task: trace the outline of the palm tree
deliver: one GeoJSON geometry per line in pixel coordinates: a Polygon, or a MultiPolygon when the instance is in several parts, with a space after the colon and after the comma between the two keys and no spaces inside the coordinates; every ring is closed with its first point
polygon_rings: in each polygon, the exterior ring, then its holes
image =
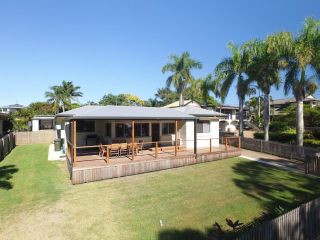
{"type": "Polygon", "coordinates": [[[60,108],[62,100],[62,90],[61,86],[51,86],[50,89],[52,91],[46,91],[45,93],[45,97],[48,98],[48,103],[53,104],[53,106],[55,114],[59,113],[60,108]]]}
{"type": "Polygon", "coordinates": [[[61,101],[62,103],[62,109],[64,113],[66,107],[70,107],[71,105],[72,100],[76,100],[77,97],[82,97],[83,94],[80,90],[79,92],[80,87],[78,86],[74,86],[72,82],[73,81],[67,81],[63,80],[61,85],[62,97],[61,101]]]}
{"type": "Polygon", "coordinates": [[[184,103],[183,98],[183,94],[185,89],[191,82],[193,78],[191,71],[193,69],[200,69],[202,68],[202,64],[198,61],[191,59],[190,56],[189,52],[184,52],[181,56],[173,55],[170,58],[171,62],[166,64],[162,69],[163,74],[164,73],[168,71],[172,73],[172,75],[168,77],[167,81],[166,82],[167,87],[170,87],[172,85],[175,87],[179,96],[179,104],[181,107],[184,103]]]}
{"type": "Polygon", "coordinates": [[[270,36],[268,40],[269,42],[269,49],[278,51],[286,62],[286,72],[284,84],[284,91],[286,95],[291,91],[295,98],[297,103],[296,110],[296,121],[297,145],[302,146],[303,144],[304,125],[303,114],[303,102],[306,94],[312,94],[317,88],[317,84],[320,80],[320,34],[319,29],[320,23],[318,20],[311,18],[307,18],[303,28],[295,38],[288,32],[283,32],[270,36]],[[309,73],[314,70],[315,74],[310,76],[309,73]]]}
{"type": "Polygon", "coordinates": [[[247,71],[250,81],[256,81],[258,89],[259,89],[263,92],[264,96],[263,121],[264,119],[264,140],[269,141],[270,112],[270,97],[271,87],[274,86],[278,89],[281,82],[280,71],[282,69],[283,65],[280,60],[279,55],[276,51],[272,51],[268,50],[268,44],[266,41],[254,40],[255,41],[250,41],[245,44],[245,48],[250,52],[251,51],[250,55],[251,59],[247,71]]]}
{"type": "Polygon", "coordinates": [[[216,78],[214,80],[212,74],[208,74],[204,79],[200,79],[200,86],[201,96],[206,107],[208,105],[213,103],[212,100],[216,103],[215,99],[212,97],[210,95],[211,91],[217,98],[219,95],[219,83],[216,78]]]}
{"type": "Polygon", "coordinates": [[[231,52],[231,57],[223,59],[216,67],[215,70],[216,79],[220,84],[220,96],[222,101],[224,101],[227,95],[232,84],[236,81],[236,86],[239,103],[239,135],[243,137],[243,113],[245,97],[247,95],[253,90],[250,86],[250,79],[246,78],[247,74],[247,69],[249,64],[250,58],[248,53],[243,47],[238,47],[229,42],[228,47],[231,52]]]}

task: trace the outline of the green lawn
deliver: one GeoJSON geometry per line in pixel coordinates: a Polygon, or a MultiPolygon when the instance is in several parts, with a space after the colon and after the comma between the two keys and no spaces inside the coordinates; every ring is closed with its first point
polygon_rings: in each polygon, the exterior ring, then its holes
{"type": "Polygon", "coordinates": [[[294,208],[298,204],[314,198],[320,194],[320,180],[273,168],[257,163],[238,158],[219,161],[176,169],[73,186],[69,182],[65,162],[47,162],[47,145],[19,146],[4,160],[0,164],[0,236],[6,239],[155,239],[163,240],[182,239],[192,236],[196,239],[203,239],[206,234],[206,229],[211,227],[214,222],[224,223],[226,217],[248,223],[263,212],[267,212],[279,205],[286,209],[294,208]],[[162,219],[163,226],[159,227],[162,219]]]}

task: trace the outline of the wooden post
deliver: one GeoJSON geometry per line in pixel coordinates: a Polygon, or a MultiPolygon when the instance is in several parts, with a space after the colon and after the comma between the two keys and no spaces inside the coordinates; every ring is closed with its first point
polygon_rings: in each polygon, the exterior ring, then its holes
{"type": "Polygon", "coordinates": [[[241,147],[241,137],[239,135],[238,140],[238,149],[242,148],[241,147]]]}
{"type": "Polygon", "coordinates": [[[210,137],[210,154],[212,151],[212,139],[210,137]]]}
{"type": "Polygon", "coordinates": [[[178,140],[177,136],[178,132],[178,122],[176,119],[175,124],[175,156],[177,156],[177,140],[178,140]]]}
{"type": "Polygon", "coordinates": [[[225,141],[225,151],[227,151],[227,147],[228,139],[226,136],[225,141]]]}
{"type": "Polygon", "coordinates": [[[77,144],[77,135],[76,122],[75,120],[71,121],[73,122],[73,166],[76,166],[77,161],[76,157],[77,159],[77,148],[76,150],[77,144]]]}
{"type": "Polygon", "coordinates": [[[197,154],[197,119],[195,119],[194,122],[194,154],[197,154]]]}
{"type": "Polygon", "coordinates": [[[107,144],[106,149],[106,154],[107,164],[109,161],[109,147],[107,144]]]}
{"type": "Polygon", "coordinates": [[[135,138],[134,140],[134,126],[135,122],[133,120],[131,124],[132,132],[131,130],[132,134],[132,160],[134,160],[135,149],[134,142],[135,138]]]}
{"type": "Polygon", "coordinates": [[[155,159],[158,159],[158,142],[156,142],[155,149],[155,159]]]}

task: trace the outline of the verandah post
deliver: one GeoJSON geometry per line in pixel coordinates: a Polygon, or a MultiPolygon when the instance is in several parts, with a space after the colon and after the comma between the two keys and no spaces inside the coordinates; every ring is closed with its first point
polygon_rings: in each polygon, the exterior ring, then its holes
{"type": "Polygon", "coordinates": [[[155,158],[158,159],[158,142],[156,142],[155,149],[155,158]]]}
{"type": "Polygon", "coordinates": [[[212,138],[210,138],[210,154],[212,151],[212,138]]]}
{"type": "Polygon", "coordinates": [[[197,119],[195,119],[194,122],[194,154],[197,154],[197,119]]]}
{"type": "Polygon", "coordinates": [[[132,146],[132,160],[134,160],[134,153],[135,155],[134,151],[135,153],[134,138],[134,127],[135,121],[132,121],[131,125],[132,143],[131,148],[132,146]]]}
{"type": "Polygon", "coordinates": [[[178,127],[178,122],[176,119],[175,124],[175,156],[177,156],[177,141],[178,137],[177,139],[178,129],[177,131],[178,127]]]}
{"type": "Polygon", "coordinates": [[[73,122],[73,165],[76,166],[77,161],[76,157],[77,159],[77,148],[76,150],[77,144],[77,133],[76,122],[75,120],[71,121],[73,122]]]}

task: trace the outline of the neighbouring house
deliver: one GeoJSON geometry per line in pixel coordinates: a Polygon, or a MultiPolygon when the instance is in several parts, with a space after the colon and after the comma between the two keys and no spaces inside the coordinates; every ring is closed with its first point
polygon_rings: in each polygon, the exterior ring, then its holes
{"type": "Polygon", "coordinates": [[[111,144],[115,142],[124,142],[131,143],[133,138],[135,142],[144,141],[145,143],[158,142],[162,145],[174,145],[177,139],[179,145],[183,145],[187,148],[193,148],[195,143],[194,139],[195,133],[198,140],[198,147],[205,146],[209,146],[211,141],[212,146],[219,147],[219,118],[225,115],[197,107],[191,106],[171,108],[143,107],[131,106],[86,106],[64,112],[56,115],[57,120],[61,122],[61,137],[69,141],[69,134],[73,135],[73,130],[68,133],[71,121],[76,122],[76,146],[86,146],[95,145],[99,143],[107,144],[111,144]],[[196,132],[194,127],[196,125],[196,132]]]}
{"type": "Polygon", "coordinates": [[[33,132],[35,131],[46,130],[55,129],[55,116],[53,115],[37,115],[33,117],[31,121],[31,127],[33,132]]]}
{"type": "Polygon", "coordinates": [[[0,113],[8,114],[11,113],[15,112],[21,109],[25,108],[25,106],[18,104],[12,104],[14,105],[1,106],[0,109],[0,113]]]}
{"type": "MultiPolygon", "coordinates": [[[[184,102],[183,106],[190,106],[201,107],[201,104],[195,101],[191,100],[184,100],[184,102]]],[[[182,107],[179,105],[179,101],[176,101],[167,105],[163,106],[165,108],[169,108],[182,107]]]]}
{"type": "MultiPolygon", "coordinates": [[[[276,116],[284,114],[284,110],[288,107],[293,105],[296,104],[296,99],[294,98],[287,98],[283,99],[279,99],[271,100],[270,103],[270,112],[271,116],[276,116]]],[[[312,107],[319,106],[320,106],[320,99],[318,99],[311,95],[309,95],[303,101],[305,105],[308,105],[312,107]]]]}

